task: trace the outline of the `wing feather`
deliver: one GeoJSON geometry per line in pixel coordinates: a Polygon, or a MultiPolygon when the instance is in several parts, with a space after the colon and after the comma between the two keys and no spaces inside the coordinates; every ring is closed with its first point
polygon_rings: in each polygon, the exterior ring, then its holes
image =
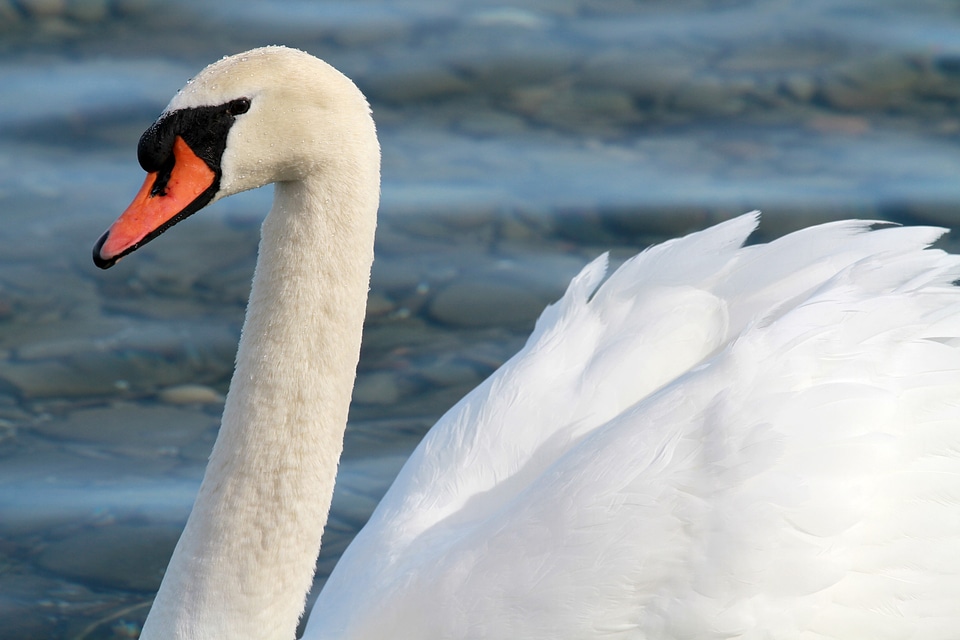
{"type": "Polygon", "coordinates": [[[315,610],[335,629],[378,637],[669,638],[877,638],[926,640],[954,638],[960,625],[960,389],[960,291],[951,284],[960,276],[960,258],[929,248],[942,229],[887,227],[856,221],[820,225],[763,245],[740,247],[757,222],[754,213],[650,249],[623,264],[604,283],[605,256],[585,267],[560,301],[546,310],[525,348],[442,418],[414,453],[373,517],[341,560],[315,610]]]}

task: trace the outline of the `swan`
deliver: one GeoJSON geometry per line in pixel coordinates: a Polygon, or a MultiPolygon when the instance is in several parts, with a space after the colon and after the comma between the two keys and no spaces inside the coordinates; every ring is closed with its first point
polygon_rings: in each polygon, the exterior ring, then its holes
{"type": "MultiPolygon", "coordinates": [[[[417,447],[365,527],[347,549],[312,609],[304,638],[351,638],[924,639],[956,638],[960,624],[960,296],[960,258],[929,247],[945,230],[848,220],[811,227],[763,244],[743,246],[758,221],[756,211],[645,250],[608,275],[605,255],[589,263],[541,316],[524,348],[444,415],[417,447]]],[[[361,92],[333,67],[297,49],[266,47],[219,60],[188,82],[139,141],[138,159],[148,174],[142,189],[94,247],[94,262],[105,269],[209,202],[275,182],[274,203],[263,224],[255,275],[221,427],[194,505],[142,632],[142,639],[292,639],[304,608],[331,500],[359,352],[379,197],[379,147],[370,110],[361,92]]]]}

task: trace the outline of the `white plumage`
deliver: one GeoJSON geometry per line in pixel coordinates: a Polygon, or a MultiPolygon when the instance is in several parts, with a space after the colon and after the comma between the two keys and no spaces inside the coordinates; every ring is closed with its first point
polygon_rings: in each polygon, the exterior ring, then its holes
{"type": "Polygon", "coordinates": [[[960,258],[925,248],[943,232],[939,229],[889,227],[872,231],[868,222],[838,222],[800,231],[765,245],[739,248],[756,223],[754,214],[646,250],[603,281],[604,257],[585,267],[559,303],[546,310],[525,348],[443,417],[427,435],[329,580],[313,614],[319,623],[358,637],[610,638],[955,638],[960,620],[960,292],[951,283],[960,276],[960,258]]]}
{"type": "MultiPolygon", "coordinates": [[[[960,258],[928,247],[943,231],[851,221],[815,226],[767,244],[741,247],[758,220],[749,214],[641,252],[604,280],[606,257],[595,259],[573,280],[563,298],[544,312],[524,349],[442,417],[422,442],[325,584],[305,630],[307,639],[627,638],[641,640],[954,640],[960,636],[960,289],[960,258]]],[[[367,103],[348,79],[308,54],[270,46],[212,64],[179,94],[140,146],[151,172],[143,190],[95,248],[96,263],[109,266],[177,220],[177,197],[214,199],[277,181],[273,208],[264,223],[259,259],[221,431],[196,502],[143,633],[144,640],[290,640],[303,606],[331,499],[359,346],[379,191],[379,151],[367,103]],[[151,189],[171,170],[192,188],[151,189]]]]}

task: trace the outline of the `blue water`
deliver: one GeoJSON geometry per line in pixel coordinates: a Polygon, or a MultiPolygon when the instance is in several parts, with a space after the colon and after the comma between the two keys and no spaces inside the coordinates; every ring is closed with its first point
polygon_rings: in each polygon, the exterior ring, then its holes
{"type": "Polygon", "coordinates": [[[616,259],[655,241],[758,207],[766,213],[760,232],[766,238],[809,223],[850,216],[960,226],[960,8],[946,0],[683,1],[457,2],[163,2],[152,0],[67,3],[39,16],[27,4],[0,0],[0,521],[0,638],[135,638],[174,540],[189,510],[217,424],[219,394],[225,393],[268,189],[219,202],[106,273],[92,267],[91,245],[128,202],[143,178],[134,153],[138,137],[190,75],[220,56],[273,42],[297,46],[324,58],[352,77],[371,99],[383,147],[383,199],[371,311],[341,477],[318,574],[319,585],[426,427],[517,348],[537,313],[589,257],[611,247],[616,259]],[[442,292],[466,285],[487,296],[467,318],[444,315],[438,301],[442,292]],[[187,384],[201,385],[209,403],[164,394],[187,384]],[[503,315],[477,315],[500,305],[503,315]]]}

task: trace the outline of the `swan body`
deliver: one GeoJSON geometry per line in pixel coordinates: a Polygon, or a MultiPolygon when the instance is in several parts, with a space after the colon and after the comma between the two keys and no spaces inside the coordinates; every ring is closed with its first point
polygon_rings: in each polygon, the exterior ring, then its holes
{"type": "MultiPolygon", "coordinates": [[[[758,221],[755,212],[646,250],[606,277],[605,256],[585,266],[559,301],[545,310],[524,349],[454,407],[426,435],[326,583],[306,626],[305,638],[383,638],[890,639],[954,639],[960,626],[960,295],[960,258],[929,247],[943,229],[891,227],[851,220],[812,227],[762,245],[742,246],[758,221]]],[[[276,181],[275,204],[264,222],[258,264],[221,430],[197,500],[141,636],[148,639],[292,639],[310,581],[330,503],[359,347],[379,188],[379,153],[369,108],[351,82],[315,57],[271,46],[218,61],[186,86],[141,141],[140,156],[149,177],[140,195],[95,247],[94,260],[104,268],[213,199],[276,181]]]]}

